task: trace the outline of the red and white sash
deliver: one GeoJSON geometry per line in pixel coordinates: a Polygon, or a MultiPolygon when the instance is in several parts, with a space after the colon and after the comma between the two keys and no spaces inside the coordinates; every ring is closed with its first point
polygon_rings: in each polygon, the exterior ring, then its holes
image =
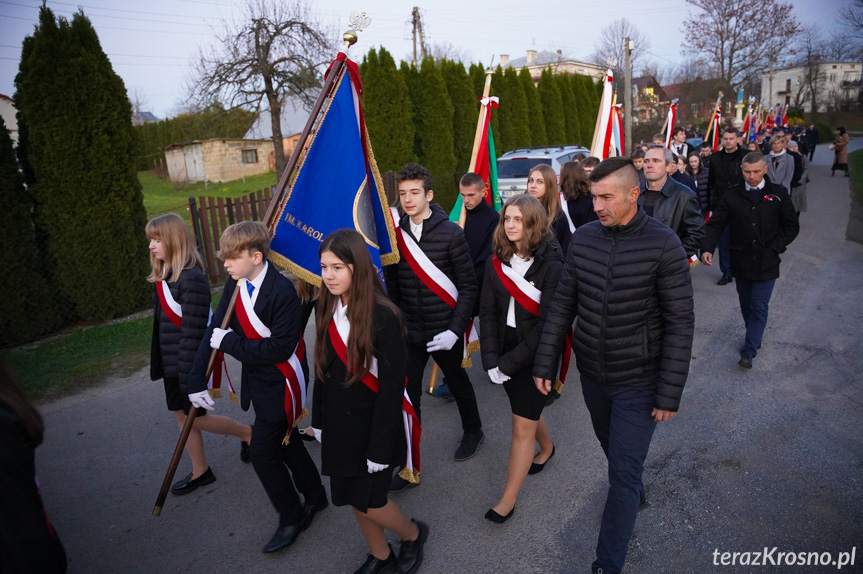
{"type": "MultiPolygon", "coordinates": [[[[158,281],[155,284],[162,311],[170,321],[173,324],[180,330],[182,326],[182,310],[181,306],[174,298],[166,281],[158,281]]],[[[234,402],[238,402],[237,396],[230,380],[224,359],[224,353],[219,352],[211,375],[208,381],[207,386],[209,394],[214,398],[221,398],[221,384],[223,372],[228,384],[230,397],[234,402]]],[[[210,309],[207,326],[212,318],[212,312],[210,309]]]]}
{"type": "Polygon", "coordinates": [[[570,214],[568,210],[568,205],[563,193],[559,193],[560,203],[560,207],[567,220],[569,228],[570,233],[572,234],[575,232],[576,228],[570,214]]]}
{"type": "MultiPolygon", "coordinates": [[[[407,393],[407,378],[405,378],[405,388],[403,392],[402,409],[405,436],[407,441],[407,450],[404,468],[398,475],[412,483],[418,483],[420,471],[420,450],[421,428],[418,417],[407,393]]],[[[328,325],[328,333],[335,352],[349,370],[353,372],[347,361],[347,342],[350,326],[346,321],[338,326],[335,316],[328,325]]],[[[373,357],[368,372],[361,380],[364,385],[375,393],[379,392],[378,369],[377,359],[373,357]]]]}
{"type": "MultiPolygon", "coordinates": [[[[492,254],[492,263],[497,275],[504,287],[519,305],[535,316],[539,316],[542,292],[509,266],[504,266],[496,254],[492,254]]],[[[570,328],[565,336],[561,353],[561,357],[557,370],[557,379],[555,383],[555,389],[560,392],[567,376],[571,357],[572,329],[570,328]]]]}
{"type": "MultiPolygon", "coordinates": [[[[282,444],[287,444],[292,430],[308,413],[305,407],[306,399],[306,382],[302,367],[302,361],[305,355],[305,347],[304,340],[301,334],[294,352],[288,360],[275,365],[285,378],[286,387],[285,391],[284,406],[288,422],[288,430],[282,444]]],[[[235,310],[236,315],[246,338],[250,340],[262,340],[271,336],[271,331],[260,319],[255,313],[247,287],[248,281],[244,278],[238,281],[235,288],[240,290],[235,310]]]]}
{"type": "MultiPolygon", "coordinates": [[[[403,233],[401,227],[397,226],[395,230],[400,253],[421,282],[447,304],[450,308],[455,309],[458,297],[458,291],[453,281],[431,261],[412,237],[403,233]]],[[[479,350],[479,337],[473,317],[469,322],[463,337],[464,345],[462,367],[471,367],[470,354],[479,350]]]]}

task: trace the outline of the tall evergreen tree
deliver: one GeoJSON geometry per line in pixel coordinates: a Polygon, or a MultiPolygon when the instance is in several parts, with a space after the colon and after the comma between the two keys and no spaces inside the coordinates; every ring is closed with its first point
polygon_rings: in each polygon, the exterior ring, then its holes
{"type": "Polygon", "coordinates": [[[468,170],[475,136],[478,116],[479,106],[471,80],[462,63],[443,59],[440,66],[441,73],[451,102],[454,110],[453,125],[454,150],[456,161],[456,175],[455,186],[462,174],[468,170]]]}
{"type": "Polygon", "coordinates": [[[570,79],[577,109],[579,117],[581,136],[578,142],[586,147],[590,146],[592,139],[595,125],[596,115],[593,110],[593,104],[589,92],[592,88],[592,81],[588,77],[578,74],[574,74],[570,79]]]}
{"type": "Polygon", "coordinates": [[[529,126],[531,133],[531,145],[536,146],[546,145],[549,143],[542,111],[542,104],[535,84],[531,75],[526,67],[518,73],[518,78],[526,97],[529,126]]]}
{"type": "Polygon", "coordinates": [[[19,124],[25,124],[27,131],[26,153],[34,182],[30,189],[37,203],[35,218],[38,228],[47,233],[47,253],[57,289],[67,297],[74,312],[82,319],[107,319],[139,309],[149,303],[150,291],[145,279],[149,268],[144,230],[146,219],[140,185],[135,170],[134,139],[131,121],[132,111],[123,82],[113,69],[89,20],[79,10],[70,21],[56,18],[49,8],[42,6],[34,34],[26,40],[30,48],[22,51],[22,63],[15,82],[19,124]]]}
{"type": "Polygon", "coordinates": [[[479,100],[482,96],[484,90],[485,78],[485,69],[481,63],[471,63],[468,71],[473,87],[476,98],[479,100]]]}
{"type": "Polygon", "coordinates": [[[432,173],[435,195],[435,201],[448,211],[453,207],[458,191],[454,184],[456,169],[453,140],[453,106],[449,99],[444,81],[432,57],[425,57],[419,71],[403,62],[400,70],[410,79],[407,83],[414,103],[415,149],[418,161],[432,173]]]}
{"type": "Polygon", "coordinates": [[[542,104],[543,116],[545,120],[549,145],[561,145],[566,143],[566,131],[565,120],[562,108],[563,104],[561,95],[553,76],[550,67],[542,71],[538,87],[538,90],[542,104]]]}
{"type": "Polygon", "coordinates": [[[381,46],[380,51],[370,50],[361,66],[364,94],[362,99],[367,130],[377,164],[381,172],[392,170],[397,171],[403,164],[416,161],[414,150],[414,127],[412,119],[412,106],[407,84],[403,75],[399,73],[394,60],[387,50],[381,46]]]}
{"type": "Polygon", "coordinates": [[[512,147],[528,147],[532,144],[527,100],[517,73],[513,68],[509,66],[504,73],[503,82],[506,86],[506,92],[509,99],[505,105],[502,101],[500,106],[504,109],[511,127],[512,147]]]}
{"type": "Polygon", "coordinates": [[[62,326],[62,294],[52,293],[48,280],[49,272],[37,244],[32,219],[32,203],[23,184],[23,178],[18,168],[11,138],[4,121],[0,116],[0,206],[0,244],[6,246],[8,255],[4,265],[6,276],[14,281],[15,288],[7,289],[0,301],[0,348],[32,340],[62,326]]]}
{"type": "Polygon", "coordinates": [[[514,132],[514,125],[511,116],[511,107],[512,97],[509,92],[509,85],[506,81],[502,67],[499,64],[493,76],[491,88],[491,93],[499,98],[499,106],[496,114],[498,117],[498,126],[492,126],[493,131],[497,130],[495,142],[496,150],[500,149],[504,152],[510,150],[516,146],[516,140],[514,132]]]}
{"type": "Polygon", "coordinates": [[[565,128],[566,144],[572,144],[578,143],[582,140],[581,128],[576,101],[571,87],[571,83],[568,74],[564,73],[553,76],[561,94],[562,102],[562,107],[565,123],[565,128]]]}

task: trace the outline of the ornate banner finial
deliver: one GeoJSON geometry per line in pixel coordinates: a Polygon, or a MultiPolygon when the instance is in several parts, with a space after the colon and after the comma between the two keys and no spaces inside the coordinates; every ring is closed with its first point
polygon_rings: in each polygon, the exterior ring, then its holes
{"type": "Polygon", "coordinates": [[[365,12],[353,11],[349,18],[349,28],[343,35],[343,39],[346,45],[342,50],[346,52],[346,49],[356,43],[358,39],[357,33],[362,31],[371,24],[371,19],[365,12]]]}

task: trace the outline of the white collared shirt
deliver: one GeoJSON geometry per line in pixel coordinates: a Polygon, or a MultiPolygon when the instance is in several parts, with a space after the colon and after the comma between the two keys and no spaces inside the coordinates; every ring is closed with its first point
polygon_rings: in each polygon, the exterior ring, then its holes
{"type": "Polygon", "coordinates": [[[262,270],[257,276],[254,280],[248,281],[250,283],[255,287],[251,295],[251,303],[253,307],[256,302],[258,295],[268,269],[268,262],[265,261],[265,264],[262,270]]]}
{"type": "Polygon", "coordinates": [[[747,191],[755,189],[756,190],[763,190],[766,184],[766,180],[762,178],[762,181],[756,186],[751,186],[747,183],[746,186],[747,191]]]}
{"type": "MultiPolygon", "coordinates": [[[[533,257],[525,259],[514,253],[509,262],[512,269],[521,276],[523,277],[534,261],[533,257]]],[[[507,319],[506,323],[508,327],[516,328],[515,307],[514,297],[510,297],[510,299],[507,314],[507,319]]]]}
{"type": "Polygon", "coordinates": [[[424,221],[431,216],[431,210],[428,214],[419,224],[414,224],[412,219],[409,217],[408,219],[411,231],[418,243],[420,241],[422,233],[424,221]]]}

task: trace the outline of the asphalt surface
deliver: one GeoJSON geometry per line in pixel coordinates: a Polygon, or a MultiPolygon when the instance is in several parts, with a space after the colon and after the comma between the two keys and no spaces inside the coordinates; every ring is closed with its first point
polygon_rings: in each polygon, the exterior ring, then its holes
{"type": "MultiPolygon", "coordinates": [[[[753,552],[776,547],[778,552],[832,552],[832,560],[856,547],[855,565],[842,567],[843,572],[863,572],[863,344],[859,335],[863,319],[863,246],[845,239],[851,203],[847,179],[829,176],[830,152],[821,146],[816,155],[808,191],[809,210],[801,216],[801,233],[786,252],[773,296],[764,346],[750,372],[736,366],[744,332],[733,285],[717,286],[718,268],[695,267],[696,331],[690,375],[678,417],[657,427],[644,476],[651,505],[639,515],[625,571],[629,573],[784,572],[833,572],[837,566],[719,566],[723,552],[753,552]]],[[[151,512],[178,434],[174,416],[165,410],[162,384],[150,382],[147,370],[41,407],[47,426],[45,443],[37,451],[37,467],[47,510],[67,549],[70,573],[354,572],[368,552],[350,509],[328,507],[290,549],[270,556],[260,552],[276,528],[277,518],[251,467],[239,461],[239,440],[206,434],[206,453],[218,481],[185,497],[170,496],[159,518],[151,512]]],[[[527,478],[512,519],[502,526],[483,520],[484,512],[497,501],[504,484],[510,437],[510,410],[503,389],[488,382],[476,357],[471,373],[484,422],[485,440],[476,458],[458,464],[453,458],[461,432],[455,405],[424,395],[423,485],[391,497],[406,513],[431,524],[422,573],[589,572],[607,487],[605,458],[593,434],[575,373],[571,373],[563,397],[545,412],[558,451],[544,472],[527,478]]],[[[217,412],[251,423],[251,415],[226,399],[217,402],[217,412]]],[[[184,458],[176,476],[183,477],[191,468],[184,458]]],[[[317,461],[320,449],[313,443],[309,450],[317,461]]],[[[230,365],[237,381],[239,366],[230,365]]]]}

